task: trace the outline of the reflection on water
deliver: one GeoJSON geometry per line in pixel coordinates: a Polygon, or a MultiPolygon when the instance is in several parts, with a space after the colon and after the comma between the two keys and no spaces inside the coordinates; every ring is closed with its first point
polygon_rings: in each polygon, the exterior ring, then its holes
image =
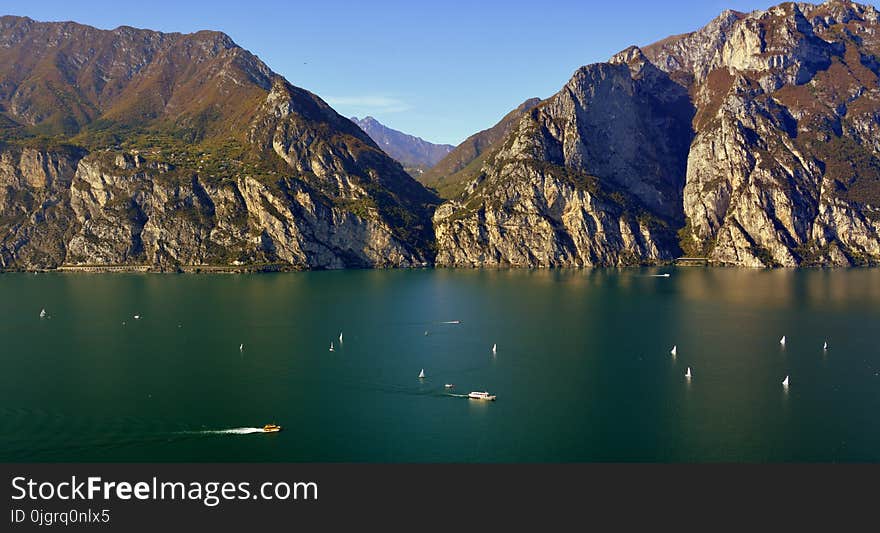
{"type": "Polygon", "coordinates": [[[0,460],[161,461],[880,461],[880,428],[873,415],[880,406],[880,351],[876,349],[880,270],[774,270],[655,268],[614,270],[452,270],[315,272],[259,275],[0,275],[0,460]],[[469,391],[488,391],[499,396],[495,403],[466,399],[469,391]],[[281,423],[283,432],[261,435],[265,423],[281,423]],[[52,319],[38,318],[43,307],[52,319]]]}

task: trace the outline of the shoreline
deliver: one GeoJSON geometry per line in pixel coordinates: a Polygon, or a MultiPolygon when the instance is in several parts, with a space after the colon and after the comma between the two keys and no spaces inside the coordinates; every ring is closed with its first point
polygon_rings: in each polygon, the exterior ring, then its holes
{"type": "Polygon", "coordinates": [[[523,270],[557,270],[566,271],[608,269],[617,270],[663,268],[716,269],[740,269],[752,271],[801,270],[840,270],[876,268],[880,265],[848,266],[822,265],[813,265],[793,267],[752,267],[718,262],[706,259],[685,258],[685,262],[677,260],[664,263],[616,266],[526,266],[504,265],[480,266],[441,266],[431,265],[379,267],[311,268],[298,267],[287,264],[230,265],[181,265],[174,267],[166,267],[158,265],[64,265],[54,268],[24,268],[0,269],[0,274],[25,273],[77,273],[100,274],[127,273],[160,274],[245,274],[330,271],[339,270],[523,270]]]}

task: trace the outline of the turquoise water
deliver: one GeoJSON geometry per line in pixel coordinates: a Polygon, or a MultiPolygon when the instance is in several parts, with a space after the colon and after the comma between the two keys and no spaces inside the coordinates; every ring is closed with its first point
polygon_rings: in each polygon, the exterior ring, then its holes
{"type": "Polygon", "coordinates": [[[728,461],[880,461],[880,270],[776,270],[698,269],[504,271],[489,270],[343,271],[246,275],[64,274],[4,274],[0,283],[0,461],[324,461],[389,462],[728,461]],[[453,394],[485,389],[498,397],[494,403],[449,396],[445,383],[456,384],[453,394]],[[276,435],[246,432],[272,421],[285,427],[276,435]],[[792,382],[787,392],[780,383],[787,374],[792,382]],[[683,378],[689,365],[694,379],[683,378]]]}

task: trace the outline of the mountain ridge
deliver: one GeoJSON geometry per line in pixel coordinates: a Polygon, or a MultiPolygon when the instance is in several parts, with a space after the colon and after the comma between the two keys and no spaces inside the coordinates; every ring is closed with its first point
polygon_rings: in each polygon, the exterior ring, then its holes
{"type": "Polygon", "coordinates": [[[670,263],[683,254],[714,264],[759,267],[880,265],[880,14],[875,7],[834,0],[821,4],[785,3],[748,13],[725,11],[701,28],[641,47],[630,46],[603,62],[582,66],[551,98],[527,100],[491,128],[475,133],[419,178],[446,201],[414,180],[370,136],[311,92],[294,86],[221,33],[166,34],[136,29],[99,30],[72,23],[41,23],[16,17],[0,17],[0,269],[122,265],[174,270],[189,265],[280,265],[285,268],[404,267],[428,265],[459,267],[592,267],[670,263]]]}
{"type": "Polygon", "coordinates": [[[463,186],[474,178],[483,162],[491,151],[494,145],[510,131],[516,121],[526,112],[541,102],[540,98],[529,98],[505,115],[500,121],[493,126],[472,135],[453,149],[450,153],[420,177],[420,181],[427,186],[437,189],[443,197],[450,198],[455,197],[463,191],[463,186]]]}
{"type": "Polygon", "coordinates": [[[4,166],[0,172],[0,266],[7,268],[43,268],[75,263],[148,264],[160,269],[174,269],[183,263],[278,262],[292,268],[336,268],[348,266],[411,266],[431,262],[433,234],[429,218],[435,198],[380,149],[370,137],[311,92],[295,87],[221,32],[173,34],[133,29],[101,30],[73,23],[44,23],[6,15],[0,23],[0,109],[4,166]],[[38,162],[64,160],[53,170],[38,162]]]}
{"type": "Polygon", "coordinates": [[[620,266],[670,261],[682,253],[705,258],[712,263],[745,266],[846,266],[880,264],[880,227],[877,207],[880,196],[880,115],[878,13],[874,7],[833,0],[824,4],[788,3],[745,14],[727,10],[699,30],[665,39],[645,48],[629,47],[607,61],[579,69],[563,90],[523,117],[501,143],[505,147],[486,160],[461,196],[440,205],[434,216],[440,266],[620,266]],[[689,126],[686,149],[669,151],[669,140],[681,140],[684,126],[689,126]],[[693,109],[689,125],[679,119],[689,105],[693,109]],[[664,112],[664,100],[671,97],[681,102],[664,112]],[[673,180],[655,179],[668,171],[673,180]],[[653,119],[635,109],[654,111],[653,119]],[[663,204],[675,212],[657,210],[663,204]]]}
{"type": "Polygon", "coordinates": [[[450,145],[433,143],[416,136],[405,133],[386,126],[371,116],[367,116],[362,119],[354,116],[349,119],[356,124],[374,140],[379,147],[404,166],[413,176],[417,178],[428,169],[432,167],[454,148],[450,145]]]}

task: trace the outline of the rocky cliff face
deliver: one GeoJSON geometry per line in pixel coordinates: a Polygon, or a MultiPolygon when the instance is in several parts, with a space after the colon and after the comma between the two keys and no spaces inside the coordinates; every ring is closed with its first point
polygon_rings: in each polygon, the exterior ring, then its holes
{"type": "Polygon", "coordinates": [[[186,180],[170,177],[168,168],[129,154],[105,152],[87,154],[74,150],[67,153],[9,149],[0,158],[0,197],[7,233],[0,244],[0,267],[50,268],[60,265],[151,265],[160,270],[173,270],[182,265],[223,265],[281,263],[296,268],[338,268],[354,266],[417,266],[426,260],[396,238],[391,229],[379,221],[358,216],[329,202],[326,196],[298,180],[288,178],[269,183],[247,176],[208,182],[195,175],[186,180]]]}
{"type": "Polygon", "coordinates": [[[674,259],[676,247],[674,223],[679,215],[673,206],[680,204],[693,112],[686,92],[633,48],[610,62],[581,68],[559,93],[530,110],[484,165],[480,176],[469,185],[463,197],[441,207],[434,216],[440,265],[582,266],[636,264],[674,259]]]}
{"type": "Polygon", "coordinates": [[[435,210],[437,197],[413,180],[362,131],[313,94],[292,85],[221,33],[181,35],[122,28],[108,32],[71,23],[46,24],[16,17],[0,17],[0,268],[47,268],[75,264],[178,266],[278,263],[294,268],[419,265],[433,261],[444,266],[571,266],[628,265],[669,261],[683,254],[743,266],[880,265],[880,13],[873,7],[834,0],[821,5],[788,3],[754,13],[725,12],[702,29],[641,48],[629,47],[606,62],[584,67],[551,99],[525,102],[493,128],[477,134],[451,152],[428,176],[449,200],[435,210]]]}
{"type": "Polygon", "coordinates": [[[751,266],[848,265],[869,264],[880,260],[877,207],[880,172],[876,132],[880,113],[876,55],[879,51],[877,11],[872,7],[836,1],[820,5],[787,4],[747,15],[727,13],[705,28],[681,40],[658,47],[648,53],[661,68],[681,78],[690,78],[689,86],[699,110],[695,123],[697,133],[689,154],[683,209],[688,222],[682,233],[682,245],[690,251],[724,263],[751,266]]]}
{"type": "Polygon", "coordinates": [[[670,259],[682,253],[708,258],[722,264],[750,266],[853,265],[880,263],[880,171],[878,125],[880,118],[878,14],[874,8],[835,0],[821,5],[790,3],[750,14],[726,12],[699,31],[619,53],[608,63],[581,68],[563,90],[526,116],[503,142],[504,149],[485,163],[462,196],[438,208],[435,218],[439,264],[548,266],[636,264],[670,259]]]}
{"type": "Polygon", "coordinates": [[[435,197],[415,181],[356,126],[316,96],[287,82],[223,34],[208,31],[190,35],[168,34],[128,28],[106,31],[70,23],[40,23],[17,17],[1,17],[0,26],[0,184],[0,268],[49,268],[64,265],[146,265],[169,270],[182,265],[249,265],[274,262],[294,268],[417,266],[432,261],[433,232],[430,221],[435,197]]]}

